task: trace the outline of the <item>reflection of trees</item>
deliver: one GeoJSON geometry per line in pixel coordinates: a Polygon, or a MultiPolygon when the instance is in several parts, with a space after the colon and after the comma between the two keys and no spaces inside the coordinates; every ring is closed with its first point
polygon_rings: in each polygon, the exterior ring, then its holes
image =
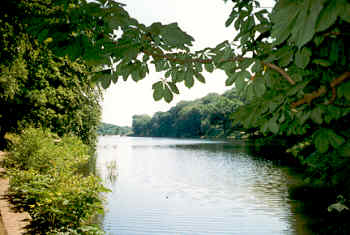
{"type": "MultiPolygon", "coordinates": [[[[279,218],[283,220],[287,220],[296,234],[311,234],[307,228],[307,224],[310,220],[297,210],[298,203],[289,199],[288,190],[291,185],[299,184],[303,182],[300,175],[298,175],[288,168],[283,168],[273,161],[261,158],[261,156],[248,154],[249,145],[244,142],[238,141],[236,142],[226,143],[183,145],[177,145],[176,148],[184,149],[187,151],[204,151],[205,153],[200,155],[206,158],[216,158],[219,156],[225,156],[225,158],[221,157],[220,161],[224,161],[226,166],[234,173],[226,175],[232,177],[242,178],[238,184],[242,183],[243,187],[233,193],[231,191],[230,200],[242,199],[240,201],[247,210],[251,209],[250,213],[272,213],[279,218]],[[241,165],[247,169],[236,169],[241,165]],[[253,207],[249,208],[252,204],[257,205],[253,207]]],[[[235,183],[233,179],[228,179],[226,183],[229,188],[236,187],[235,183]]],[[[229,194],[230,189],[224,194],[229,194]]],[[[220,188],[220,190],[225,190],[225,188],[220,188]]]]}
{"type": "Polygon", "coordinates": [[[203,198],[211,203],[217,200],[222,204],[231,203],[232,210],[241,208],[249,214],[254,215],[271,217],[273,220],[286,221],[291,233],[304,234],[300,231],[306,231],[305,226],[307,221],[303,215],[296,211],[295,206],[288,197],[288,188],[290,183],[298,182],[298,176],[269,160],[263,159],[259,156],[247,154],[248,143],[242,141],[228,142],[197,140],[182,141],[178,140],[174,141],[168,140],[167,144],[162,144],[156,139],[151,143],[148,138],[145,142],[134,142],[138,145],[118,147],[118,156],[124,157],[116,157],[116,150],[111,150],[110,156],[106,156],[104,177],[109,184],[117,186],[116,179],[118,175],[117,163],[121,165],[120,173],[122,177],[118,180],[124,181],[126,176],[123,172],[128,168],[127,177],[139,177],[136,181],[145,182],[145,177],[149,187],[164,188],[180,197],[187,193],[194,199],[203,198]],[[135,162],[126,156],[135,156],[139,154],[147,157],[147,168],[142,157],[135,162]],[[167,177],[169,171],[174,171],[176,175],[167,177]],[[173,187],[175,183],[180,188],[173,187]],[[136,171],[140,174],[135,175],[136,171]]]}

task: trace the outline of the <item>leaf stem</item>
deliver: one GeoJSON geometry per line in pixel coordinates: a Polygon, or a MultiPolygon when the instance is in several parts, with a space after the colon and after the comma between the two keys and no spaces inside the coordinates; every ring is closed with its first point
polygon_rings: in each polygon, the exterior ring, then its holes
{"type": "Polygon", "coordinates": [[[262,63],[262,64],[280,73],[291,85],[295,85],[296,84],[294,80],[281,68],[278,66],[274,64],[263,62],[262,63]]]}

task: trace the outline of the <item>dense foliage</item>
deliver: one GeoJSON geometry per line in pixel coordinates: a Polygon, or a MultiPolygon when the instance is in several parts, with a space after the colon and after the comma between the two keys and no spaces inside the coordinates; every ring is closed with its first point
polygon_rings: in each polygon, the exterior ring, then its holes
{"type": "MultiPolygon", "coordinates": [[[[330,184],[345,183],[344,174],[348,174],[349,144],[349,107],[348,86],[349,56],[350,50],[346,45],[349,35],[345,33],[349,26],[349,15],[344,13],[350,9],[350,4],[346,1],[294,1],[284,0],[278,1],[271,13],[264,10],[255,11],[259,4],[254,1],[237,2],[233,9],[227,25],[234,21],[234,26],[240,32],[235,39],[239,42],[242,56],[251,54],[252,58],[242,60],[252,65],[249,79],[236,78],[235,82],[247,96],[249,104],[241,108],[234,114],[233,118],[248,128],[254,127],[259,129],[262,133],[270,133],[297,137],[295,146],[290,149],[303,163],[307,165],[314,176],[330,184]],[[278,67],[277,71],[271,68],[278,67]]],[[[239,68],[243,71],[244,67],[240,64],[239,68]]]]}
{"type": "Polygon", "coordinates": [[[21,1],[5,0],[0,9],[0,112],[0,150],[7,144],[4,138],[9,133],[23,133],[19,136],[9,137],[11,144],[7,161],[8,172],[10,179],[9,198],[19,210],[27,210],[32,218],[30,232],[34,234],[101,234],[102,232],[94,223],[93,218],[99,213],[103,212],[101,194],[105,189],[97,177],[92,175],[87,175],[88,164],[92,159],[91,152],[96,142],[96,132],[101,112],[100,107],[101,93],[99,87],[94,84],[93,72],[97,66],[71,54],[77,47],[71,47],[71,43],[75,37],[71,31],[85,26],[90,30],[85,42],[85,48],[92,50],[93,39],[99,35],[91,30],[95,22],[87,20],[92,15],[84,13],[77,17],[86,23],[73,22],[68,19],[77,16],[73,6],[80,1],[49,1],[45,0],[21,1]],[[49,32],[54,32],[55,36],[45,37],[49,32]],[[42,129],[25,129],[30,126],[42,129]],[[75,23],[75,27],[69,27],[70,22],[75,23]],[[84,14],[88,18],[80,18],[84,14]]]}
{"type": "Polygon", "coordinates": [[[7,135],[11,142],[10,152],[7,156],[5,163],[8,169],[7,172],[10,178],[10,186],[8,194],[10,201],[12,201],[17,209],[28,211],[32,218],[30,231],[34,234],[58,234],[59,232],[69,234],[101,234],[102,232],[93,224],[93,220],[96,215],[103,212],[103,203],[100,193],[106,191],[99,179],[95,176],[91,175],[85,175],[84,170],[87,166],[89,158],[89,148],[85,145],[76,137],[65,136],[60,139],[57,135],[50,132],[31,128],[22,131],[21,135],[7,135]]]}
{"type": "Polygon", "coordinates": [[[125,126],[120,126],[112,124],[102,122],[98,127],[97,134],[100,135],[122,135],[120,136],[128,135],[132,133],[131,127],[125,126]]]}
{"type": "Polygon", "coordinates": [[[71,133],[80,137],[86,144],[93,145],[96,139],[96,132],[101,112],[99,103],[102,98],[99,89],[92,84],[93,80],[90,75],[92,67],[87,65],[82,60],[56,55],[48,46],[48,42],[42,42],[34,37],[29,30],[39,26],[30,21],[37,20],[37,14],[47,14],[55,10],[55,6],[47,4],[46,1],[5,1],[0,11],[0,55],[1,59],[0,66],[0,103],[1,107],[0,114],[0,138],[3,146],[3,137],[6,132],[14,132],[29,126],[48,128],[60,135],[71,133]]]}
{"type": "Polygon", "coordinates": [[[192,101],[182,101],[168,111],[166,112],[157,112],[151,117],[147,115],[134,115],[132,125],[134,136],[174,137],[227,137],[237,128],[232,125],[231,115],[243,102],[237,95],[234,88],[221,95],[214,93],[209,94],[203,98],[192,101]]]}

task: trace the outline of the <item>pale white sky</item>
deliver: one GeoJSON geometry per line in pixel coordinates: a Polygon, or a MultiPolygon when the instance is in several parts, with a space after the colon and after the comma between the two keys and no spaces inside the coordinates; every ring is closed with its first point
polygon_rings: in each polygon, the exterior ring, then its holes
{"type": "MultiPolygon", "coordinates": [[[[213,47],[225,40],[233,41],[235,33],[233,27],[226,28],[224,24],[231,11],[231,5],[230,1],[226,4],[221,0],[123,0],[130,15],[146,25],[156,22],[169,23],[178,22],[180,28],[195,38],[194,49],[201,49],[209,46],[213,47]]],[[[131,126],[132,116],[136,114],[147,114],[152,115],[158,111],[166,111],[177,103],[182,100],[191,100],[202,97],[211,92],[223,93],[231,87],[225,87],[226,76],[222,71],[217,71],[211,74],[207,73],[202,74],[206,77],[206,84],[196,82],[193,88],[189,89],[182,85],[180,87],[180,95],[175,96],[173,101],[169,104],[162,100],[157,102],[153,100],[152,83],[159,80],[162,75],[152,71],[147,78],[136,83],[131,78],[126,82],[119,79],[118,83],[109,87],[104,93],[102,121],[105,122],[124,126],[125,125],[131,126]]],[[[265,2],[272,2],[270,0],[265,2]]]]}

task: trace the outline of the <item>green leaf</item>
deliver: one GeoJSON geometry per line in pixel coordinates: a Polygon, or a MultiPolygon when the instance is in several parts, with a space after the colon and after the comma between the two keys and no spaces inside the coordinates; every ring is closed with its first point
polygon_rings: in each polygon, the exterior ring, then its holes
{"type": "Polygon", "coordinates": [[[160,32],[162,25],[160,22],[156,22],[152,24],[149,28],[150,32],[155,35],[158,35],[160,32]]]}
{"type": "Polygon", "coordinates": [[[254,61],[253,59],[245,59],[239,63],[239,68],[243,70],[247,69],[254,61]]]}
{"type": "Polygon", "coordinates": [[[162,81],[158,81],[160,82],[157,82],[152,85],[153,93],[153,97],[155,101],[158,101],[163,98],[164,94],[163,86],[163,82],[162,81]]]}
{"type": "Polygon", "coordinates": [[[172,72],[173,71],[169,70],[165,73],[164,77],[165,75],[165,78],[169,78],[172,72]]]}
{"type": "Polygon", "coordinates": [[[163,40],[169,44],[174,47],[184,48],[184,46],[191,46],[194,40],[191,36],[184,32],[178,27],[177,23],[173,23],[171,24],[165,25],[160,29],[160,33],[162,37],[162,41],[163,40]]]}
{"type": "Polygon", "coordinates": [[[112,77],[112,81],[115,85],[118,81],[119,75],[118,77],[115,73],[112,77]]]}
{"type": "Polygon", "coordinates": [[[205,79],[202,74],[196,72],[195,74],[194,74],[198,81],[202,82],[200,83],[205,83],[205,79]]]}
{"type": "Polygon", "coordinates": [[[252,66],[251,70],[253,73],[257,73],[262,71],[263,69],[263,67],[260,61],[256,61],[254,65],[252,66]]]}
{"type": "Polygon", "coordinates": [[[104,76],[100,78],[100,82],[103,88],[106,89],[110,86],[112,78],[111,76],[104,76]]]}
{"type": "Polygon", "coordinates": [[[338,151],[340,156],[346,157],[350,157],[350,142],[347,142],[347,143],[341,146],[338,151]]]}
{"type": "Polygon", "coordinates": [[[251,77],[251,75],[248,71],[244,70],[239,72],[238,73],[239,78],[240,77],[245,77],[243,78],[250,79],[251,77]]]}
{"type": "Polygon", "coordinates": [[[342,9],[343,5],[344,4],[338,4],[343,1],[341,0],[333,0],[328,3],[328,4],[321,12],[317,22],[316,31],[318,32],[323,31],[327,29],[332,25],[334,24],[338,16],[344,9],[342,9]]]}
{"type": "Polygon", "coordinates": [[[312,62],[312,63],[323,66],[324,67],[328,67],[332,65],[332,63],[327,60],[321,59],[314,59],[312,62]]]}
{"type": "Polygon", "coordinates": [[[226,27],[230,26],[235,18],[234,17],[230,17],[226,20],[225,25],[226,27]]]}
{"type": "Polygon", "coordinates": [[[163,98],[163,89],[155,89],[153,92],[153,97],[155,101],[158,101],[163,98]]]}
{"type": "Polygon", "coordinates": [[[99,81],[101,85],[104,89],[107,89],[110,85],[113,79],[114,81],[114,76],[109,68],[105,70],[94,73],[94,79],[99,81]]]}
{"type": "Polygon", "coordinates": [[[219,44],[215,47],[215,50],[219,51],[220,50],[226,46],[227,46],[228,42],[227,40],[225,41],[224,41],[219,44]]]}
{"type": "Polygon", "coordinates": [[[188,89],[189,88],[193,87],[194,83],[193,74],[191,71],[187,71],[185,74],[185,85],[188,89]]]}
{"type": "Polygon", "coordinates": [[[245,78],[244,76],[240,76],[236,79],[235,84],[236,88],[238,92],[242,91],[246,85],[245,78]]]}
{"type": "Polygon", "coordinates": [[[181,82],[185,80],[185,75],[187,74],[183,71],[177,71],[175,74],[175,81],[177,82],[181,82]]]}
{"type": "Polygon", "coordinates": [[[239,92],[242,91],[246,84],[245,80],[250,78],[251,74],[248,71],[244,70],[242,71],[234,73],[231,77],[230,75],[229,79],[226,82],[226,84],[228,84],[234,81],[235,81],[235,85],[237,89],[239,92]]]}
{"type": "Polygon", "coordinates": [[[278,2],[276,6],[274,11],[272,12],[271,19],[273,23],[272,31],[271,33],[272,37],[276,39],[275,44],[278,45],[284,42],[290,35],[296,23],[296,20],[299,14],[301,9],[297,1],[285,1],[282,3],[283,2],[278,2]],[[279,5],[284,4],[283,7],[279,5]]]}
{"type": "Polygon", "coordinates": [[[202,64],[197,62],[196,61],[195,66],[197,72],[202,72],[203,71],[202,64]]]}
{"type": "Polygon", "coordinates": [[[343,20],[349,23],[350,23],[350,3],[348,3],[344,0],[340,0],[343,2],[344,2],[342,8],[344,10],[340,11],[340,16],[342,19],[343,20]]]}
{"type": "Polygon", "coordinates": [[[323,112],[324,111],[320,108],[322,107],[318,107],[313,110],[312,111],[310,116],[313,121],[318,124],[322,124],[323,120],[322,116],[323,112]]]}
{"type": "Polygon", "coordinates": [[[206,63],[204,66],[206,71],[212,73],[214,70],[214,65],[211,63],[206,63]]]}
{"type": "Polygon", "coordinates": [[[319,129],[314,135],[313,141],[317,150],[321,153],[326,153],[329,148],[329,143],[328,139],[327,130],[323,129],[319,129]]]}
{"type": "Polygon", "coordinates": [[[249,84],[247,88],[246,95],[247,99],[250,100],[254,97],[254,89],[251,83],[250,86],[249,84]]]}
{"type": "Polygon", "coordinates": [[[157,82],[152,85],[152,89],[162,89],[163,87],[163,82],[161,81],[159,81],[157,82]]]}
{"type": "Polygon", "coordinates": [[[135,69],[135,70],[132,71],[131,75],[132,79],[136,82],[142,79],[141,78],[139,71],[135,69]]]}
{"type": "Polygon", "coordinates": [[[285,115],[283,114],[281,114],[280,118],[278,120],[279,123],[283,123],[285,120],[285,115]]]}
{"type": "Polygon", "coordinates": [[[129,48],[128,49],[124,51],[123,58],[123,59],[127,61],[132,61],[130,60],[136,59],[137,56],[139,52],[140,51],[136,48],[131,47],[129,48]]]}
{"type": "Polygon", "coordinates": [[[342,90],[342,93],[345,98],[349,101],[350,101],[350,82],[348,82],[346,83],[341,86],[342,90]]]}
{"type": "Polygon", "coordinates": [[[42,42],[46,39],[47,39],[49,31],[47,30],[49,29],[43,29],[38,35],[38,40],[42,42]]]}
{"type": "Polygon", "coordinates": [[[143,62],[147,62],[150,58],[149,55],[145,54],[144,53],[142,60],[143,62]]]}
{"type": "Polygon", "coordinates": [[[164,100],[168,103],[170,103],[172,101],[173,97],[173,95],[169,88],[166,86],[165,87],[164,91],[163,89],[164,100]]]}
{"type": "Polygon", "coordinates": [[[234,73],[228,77],[225,82],[226,87],[227,86],[230,86],[234,83],[237,78],[238,73],[234,73]]]}
{"type": "Polygon", "coordinates": [[[309,64],[312,53],[310,49],[305,47],[304,47],[295,54],[295,62],[298,67],[304,69],[309,64]]]}
{"type": "Polygon", "coordinates": [[[289,90],[287,93],[287,96],[293,96],[297,94],[297,93],[302,91],[307,85],[310,82],[308,81],[303,81],[305,82],[301,82],[294,86],[290,89],[289,90]]]}
{"type": "Polygon", "coordinates": [[[294,43],[300,48],[311,40],[315,34],[316,23],[319,15],[323,7],[324,0],[317,0],[317,2],[314,0],[306,0],[298,3],[298,10],[300,11],[296,19],[297,24],[294,25],[291,33],[291,37],[289,40],[294,43]]]}
{"type": "Polygon", "coordinates": [[[255,13],[255,15],[260,22],[263,23],[267,23],[268,21],[266,17],[264,17],[264,14],[268,14],[268,11],[265,9],[264,9],[260,11],[255,13]]]}
{"type": "Polygon", "coordinates": [[[178,94],[180,93],[175,83],[171,82],[168,83],[168,84],[170,88],[173,93],[178,94]]]}
{"type": "Polygon", "coordinates": [[[340,146],[344,143],[345,143],[345,142],[344,138],[338,135],[332,130],[328,130],[328,138],[330,143],[334,148],[338,148],[340,146]]]}
{"type": "Polygon", "coordinates": [[[301,126],[302,125],[310,118],[311,114],[311,112],[301,112],[301,114],[302,115],[298,116],[301,126]]]}
{"type": "Polygon", "coordinates": [[[287,66],[292,60],[293,58],[293,52],[290,47],[285,47],[278,51],[279,52],[276,56],[279,60],[279,65],[283,67],[287,66]]]}
{"type": "Polygon", "coordinates": [[[318,47],[321,45],[325,38],[325,36],[321,35],[319,35],[314,38],[314,42],[317,48],[318,47]]]}
{"type": "Polygon", "coordinates": [[[275,119],[271,119],[268,123],[267,126],[270,131],[275,134],[277,134],[279,130],[279,126],[276,121],[275,119]]]}
{"type": "Polygon", "coordinates": [[[260,97],[265,93],[266,89],[264,81],[262,78],[256,78],[253,84],[254,88],[254,91],[257,97],[260,97]]]}

